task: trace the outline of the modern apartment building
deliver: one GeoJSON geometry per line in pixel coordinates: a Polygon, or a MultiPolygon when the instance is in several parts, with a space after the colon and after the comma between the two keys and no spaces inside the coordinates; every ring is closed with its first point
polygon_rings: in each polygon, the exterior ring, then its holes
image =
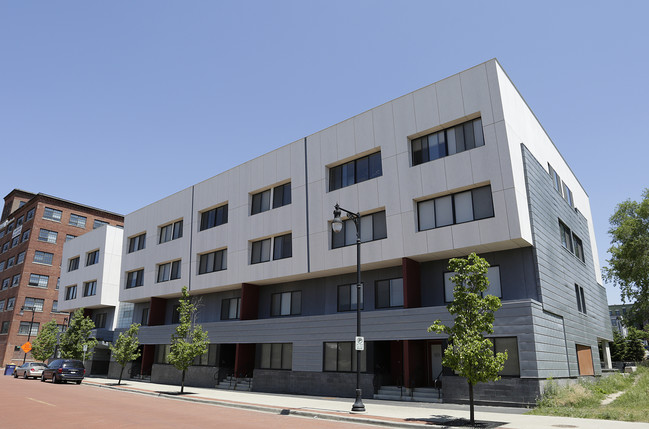
{"type": "Polygon", "coordinates": [[[489,293],[502,297],[503,307],[497,312],[493,340],[496,351],[507,350],[510,355],[499,382],[477,386],[476,399],[486,402],[532,403],[548,377],[558,379],[601,374],[602,367],[610,367],[608,344],[612,336],[605,291],[602,286],[588,195],[498,62],[492,60],[401,97],[280,148],[131,213],[125,217],[119,300],[133,305],[129,312],[132,322],[145,322],[139,333],[144,355],[135,364],[154,381],[179,381],[180,373],[166,363],[171,335],[178,321],[177,302],[182,286],[188,286],[199,307],[196,321],[209,333],[211,346],[189,371],[187,384],[211,386],[227,374],[252,377],[252,390],[301,394],[354,395],[356,360],[354,349],[357,304],[362,306],[362,333],[366,344],[360,360],[363,395],[370,398],[381,386],[398,385],[411,389],[442,384],[444,401],[460,401],[466,398],[466,382],[441,365],[441,353],[448,343],[443,335],[428,334],[426,329],[436,318],[451,323],[446,306],[453,298],[447,259],[477,252],[491,263],[489,293]],[[361,215],[362,301],[355,300],[356,229],[349,219],[338,234],[331,232],[334,204],[361,215]]]}
{"type": "MultiPolygon", "coordinates": [[[[0,361],[3,365],[21,363],[26,356],[20,346],[37,335],[41,325],[53,319],[63,329],[70,316],[59,308],[58,293],[63,243],[105,224],[123,226],[123,216],[40,193],[36,194],[15,189],[4,198],[4,207],[0,221],[0,280],[2,284],[0,291],[0,361]]],[[[26,358],[31,361],[31,355],[27,354],[26,358]]]]}

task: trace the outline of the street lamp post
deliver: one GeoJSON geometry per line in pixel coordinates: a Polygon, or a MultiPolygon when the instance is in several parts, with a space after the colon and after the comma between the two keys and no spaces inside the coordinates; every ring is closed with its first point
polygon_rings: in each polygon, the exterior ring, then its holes
{"type": "Polygon", "coordinates": [[[343,223],[340,217],[342,212],[345,212],[354,223],[356,230],[357,264],[356,305],[357,317],[356,352],[357,352],[356,367],[356,398],[352,408],[352,412],[366,412],[362,399],[362,391],[360,385],[361,349],[358,345],[359,339],[364,348],[364,342],[361,338],[361,257],[361,249],[360,214],[351,212],[343,208],[336,204],[333,212],[334,216],[332,223],[332,229],[334,233],[340,233],[343,227],[343,223]]]}
{"type": "MultiPolygon", "coordinates": [[[[34,318],[35,312],[35,306],[32,305],[31,308],[32,314],[32,318],[31,318],[29,330],[27,342],[29,342],[31,338],[31,333],[33,325],[34,318]]],[[[26,307],[22,305],[21,310],[21,316],[26,308],[26,307]]],[[[28,352],[25,352],[25,354],[23,360],[23,365],[26,361],[26,357],[28,352]]]]}

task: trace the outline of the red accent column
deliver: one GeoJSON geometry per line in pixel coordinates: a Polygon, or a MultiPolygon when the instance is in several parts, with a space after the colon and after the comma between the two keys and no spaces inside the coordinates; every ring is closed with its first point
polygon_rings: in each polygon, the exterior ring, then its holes
{"type": "Polygon", "coordinates": [[[402,258],[402,269],[404,294],[404,308],[414,308],[421,307],[421,272],[419,263],[409,258],[402,258]]]}
{"type": "Polygon", "coordinates": [[[165,321],[166,305],[166,299],[154,297],[150,297],[149,322],[149,326],[164,325],[165,321]]]}
{"type": "Polygon", "coordinates": [[[236,348],[235,367],[234,369],[236,377],[252,377],[254,369],[255,363],[255,354],[256,344],[236,344],[236,348]]]}
{"type": "Polygon", "coordinates": [[[155,345],[143,345],[142,351],[141,372],[142,375],[151,375],[152,366],[154,362],[155,354],[155,345]]]}
{"type": "Polygon", "coordinates": [[[240,320],[254,320],[258,319],[259,295],[259,286],[251,284],[243,283],[242,286],[241,300],[240,315],[240,320]]]}

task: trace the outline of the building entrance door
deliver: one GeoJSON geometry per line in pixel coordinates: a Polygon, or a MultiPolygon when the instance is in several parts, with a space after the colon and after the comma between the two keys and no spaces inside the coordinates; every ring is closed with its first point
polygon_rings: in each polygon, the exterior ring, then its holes
{"type": "Polygon", "coordinates": [[[434,386],[438,385],[437,381],[442,379],[441,378],[443,368],[442,363],[442,355],[443,349],[441,343],[435,343],[431,342],[429,345],[429,385],[434,386]]]}

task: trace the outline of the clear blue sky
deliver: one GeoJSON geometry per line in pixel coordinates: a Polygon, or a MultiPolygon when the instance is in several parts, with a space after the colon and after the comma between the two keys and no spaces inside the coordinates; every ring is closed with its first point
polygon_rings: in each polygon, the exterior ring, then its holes
{"type": "MultiPolygon", "coordinates": [[[[646,136],[649,113],[648,2],[549,1],[537,2],[499,1],[161,1],[4,1],[0,3],[0,147],[4,153],[0,179],[2,197],[15,188],[41,192],[125,214],[241,163],[404,94],[492,58],[498,59],[589,193],[602,265],[609,245],[608,220],[617,203],[628,198],[637,200],[648,183],[649,147],[646,136]]],[[[620,302],[619,291],[608,287],[609,303],[620,302]]]]}

